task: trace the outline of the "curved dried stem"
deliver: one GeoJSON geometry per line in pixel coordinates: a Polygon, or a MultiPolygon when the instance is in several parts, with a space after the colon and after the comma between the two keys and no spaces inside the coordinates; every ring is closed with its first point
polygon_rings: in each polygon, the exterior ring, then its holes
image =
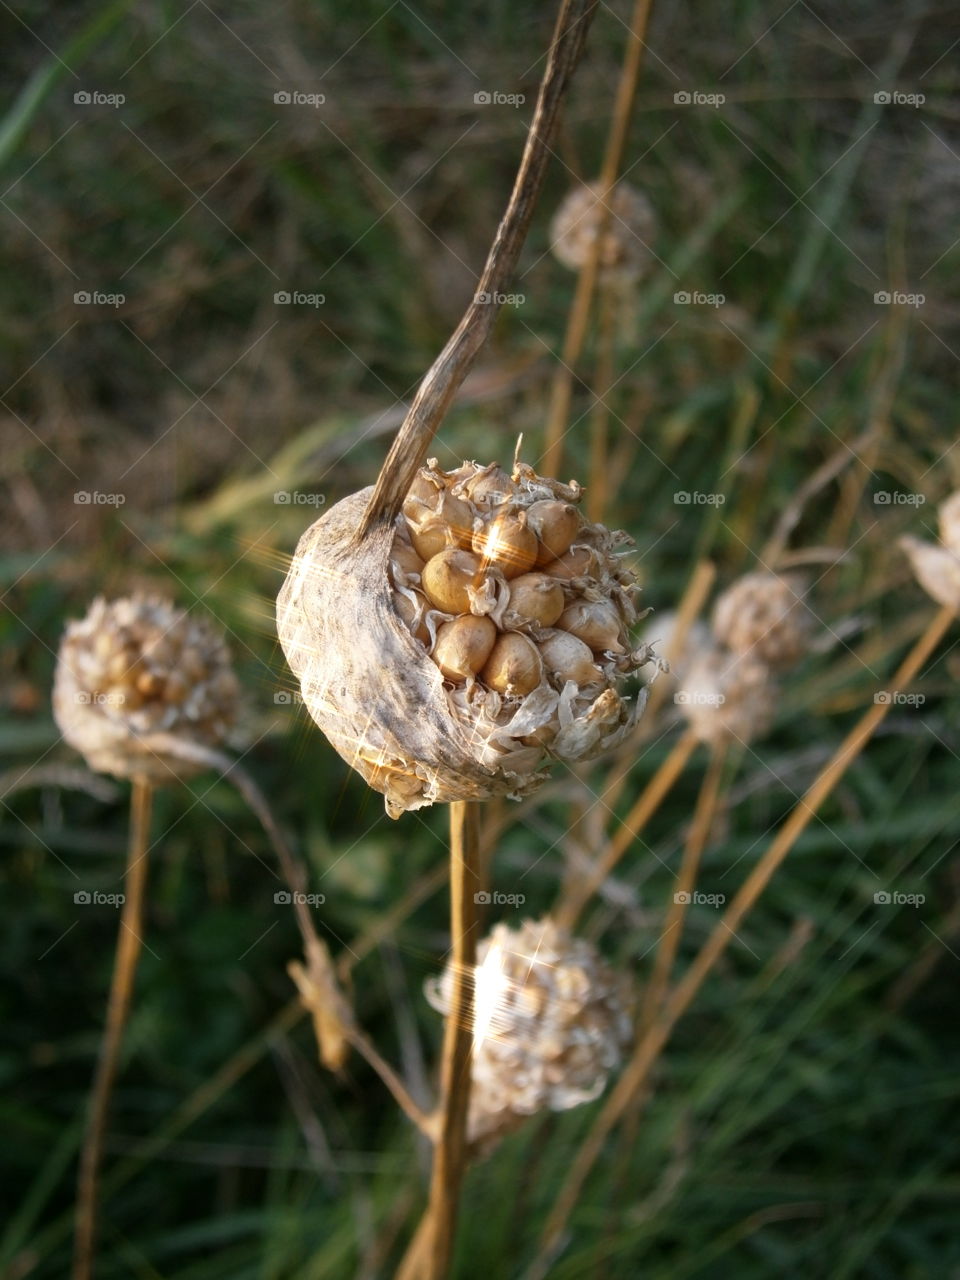
{"type": "MultiPolygon", "coordinates": [[[[843,740],[833,756],[794,808],[724,913],[690,967],[668,997],[660,1015],[639,1039],[633,1056],[604,1105],[572,1165],[551,1210],[541,1238],[540,1259],[551,1259],[561,1246],[566,1228],[586,1180],[610,1132],[645,1087],[651,1072],[676,1023],[687,1010],[715,964],[793,846],[883,720],[892,703],[873,703],[843,740]]],[[[908,687],[946,633],[956,614],[953,609],[944,605],[932,619],[892,677],[892,687],[908,687]]]]}
{"type": "Polygon", "coordinates": [[[550,146],[556,129],[560,107],[581,54],[597,0],[564,0],[558,17],[537,102],[511,196],[491,248],[475,294],[459,325],[425,376],[384,463],[356,536],[360,542],[376,524],[387,524],[395,518],[455,394],[492,329],[498,308],[496,303],[477,300],[502,294],[517,264],[550,157],[550,146]]]}
{"type": "Polygon", "coordinates": [[[91,1280],[95,1259],[100,1168],[111,1099],[142,946],[143,914],[148,866],[149,834],[153,789],[147,778],[135,778],[132,785],[130,830],[124,886],[125,898],[122,909],[104,1032],[92,1088],[87,1131],[81,1156],[77,1189],[75,1240],[72,1274],[73,1280],[91,1280]]]}

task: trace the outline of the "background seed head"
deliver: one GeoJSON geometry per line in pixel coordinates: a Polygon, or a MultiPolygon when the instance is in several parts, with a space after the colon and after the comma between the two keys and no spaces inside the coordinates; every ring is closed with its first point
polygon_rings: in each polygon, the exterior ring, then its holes
{"type": "MultiPolygon", "coordinates": [[[[622,181],[614,187],[610,197],[610,212],[600,250],[598,268],[603,277],[630,279],[638,277],[647,269],[652,258],[650,246],[656,231],[656,216],[650,203],[643,193],[622,181]]],[[[559,261],[573,270],[579,270],[586,262],[598,235],[603,187],[595,182],[573,189],[565,198],[557,209],[550,227],[551,248],[559,261]]]]}
{"type": "Polygon", "coordinates": [[[735,653],[774,668],[788,667],[800,660],[809,646],[813,617],[804,599],[805,583],[801,575],[791,574],[782,575],[761,571],[747,574],[737,580],[718,597],[714,610],[712,624],[715,640],[735,653]]]}
{"type": "Polygon", "coordinates": [[[66,741],[84,756],[91,769],[121,777],[144,776],[157,785],[197,773],[203,767],[150,748],[152,735],[171,735],[207,748],[220,745],[237,718],[239,687],[223,637],[202,617],[194,617],[165,599],[136,595],[111,601],[97,597],[84,618],[68,624],[58,654],[53,693],[54,716],[66,741]]]}
{"type": "MultiPolygon", "coordinates": [[[[597,1097],[620,1062],[633,1032],[633,987],[628,976],[610,969],[590,942],[574,937],[548,919],[524,921],[517,929],[498,923],[478,948],[475,981],[475,1009],[469,1139],[488,1149],[531,1115],[546,1109],[566,1110],[597,1097]]],[[[445,1015],[449,1010],[452,976],[449,967],[438,980],[427,981],[426,994],[432,1006],[445,1015]]]]}

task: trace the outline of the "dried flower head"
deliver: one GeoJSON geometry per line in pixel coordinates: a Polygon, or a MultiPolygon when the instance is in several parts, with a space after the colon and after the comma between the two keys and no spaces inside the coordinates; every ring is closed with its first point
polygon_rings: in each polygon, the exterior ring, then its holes
{"type": "Polygon", "coordinates": [[[938,515],[940,538],[944,546],[956,555],[960,556],[960,490],[956,490],[939,506],[938,515]]]}
{"type": "Polygon", "coordinates": [[[674,697],[692,729],[703,743],[715,744],[733,739],[745,743],[763,735],[772,723],[776,702],[776,684],[769,667],[764,663],[735,655],[719,647],[711,647],[699,651],[692,660],[674,697]]]}
{"type": "MultiPolygon", "coordinates": [[[[573,937],[548,918],[524,922],[515,930],[500,922],[478,946],[474,996],[474,1036],[468,1137],[487,1149],[533,1114],[546,1109],[565,1110],[598,1097],[632,1037],[632,985],[629,978],[608,968],[590,942],[573,937]]],[[[449,1012],[453,973],[448,968],[439,979],[426,982],[426,993],[430,1004],[444,1015],[449,1012]]]]}
{"type": "MultiPolygon", "coordinates": [[[[652,256],[649,245],[656,231],[656,218],[650,202],[642,192],[621,181],[613,189],[609,198],[609,213],[598,257],[598,269],[605,278],[634,278],[646,271],[652,256]]],[[[587,261],[597,239],[603,206],[603,185],[595,182],[574,189],[566,196],[555,213],[550,229],[551,248],[559,261],[573,270],[579,270],[587,261]]]]}
{"type": "Polygon", "coordinates": [[[712,621],[713,632],[717,642],[733,652],[777,668],[787,667],[797,662],[807,650],[812,629],[812,615],[804,600],[806,585],[802,575],[759,571],[746,574],[734,582],[716,601],[712,621]]]}
{"type": "Polygon", "coordinates": [[[68,624],[58,654],[53,693],[54,716],[65,740],[83,755],[92,770],[122,777],[143,776],[157,784],[196,774],[203,766],[172,755],[167,744],[172,738],[207,748],[220,744],[236,718],[239,688],[224,640],[204,617],[194,617],[164,599],[137,594],[109,602],[97,597],[84,618],[68,624]]]}
{"type": "Polygon", "coordinates": [[[915,577],[924,590],[939,604],[960,610],[960,551],[956,552],[945,546],[927,542],[910,535],[904,535],[899,540],[899,545],[908,557],[915,577]]]}
{"type": "Polygon", "coordinates": [[[278,633],[311,714],[337,750],[385,799],[390,816],[437,802],[529,793],[545,779],[548,759],[585,760],[620,742],[635,724],[643,705],[642,690],[628,702],[620,686],[652,656],[646,646],[633,647],[628,630],[637,619],[637,582],[621,560],[628,538],[580,516],[580,486],[547,479],[520,462],[510,476],[497,465],[468,462],[446,473],[432,460],[420,471],[394,524],[375,527],[359,546],[354,537],[371,490],[348,496],[317,521],[301,540],[278,601],[278,633]],[[436,537],[424,561],[416,544],[417,531],[429,526],[436,537]]]}

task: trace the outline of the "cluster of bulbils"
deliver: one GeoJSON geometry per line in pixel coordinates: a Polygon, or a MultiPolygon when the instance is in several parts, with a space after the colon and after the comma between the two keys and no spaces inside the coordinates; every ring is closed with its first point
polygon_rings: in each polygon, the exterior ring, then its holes
{"type": "Polygon", "coordinates": [[[578,509],[581,487],[539,477],[531,467],[519,463],[510,476],[495,463],[484,466],[471,462],[445,472],[432,460],[420,471],[398,517],[390,558],[394,607],[443,676],[451,709],[481,728],[492,761],[509,751],[515,770],[535,765],[545,752],[564,759],[581,759],[620,740],[635,718],[639,706],[628,709],[615,686],[651,658],[649,649],[632,645],[628,628],[638,619],[636,580],[620,559],[629,537],[585,521],[578,509]]]}
{"type": "Polygon", "coordinates": [[[717,598],[709,627],[699,622],[690,628],[677,653],[671,639],[676,617],[658,614],[648,631],[669,655],[671,676],[676,683],[674,700],[699,740],[712,744],[734,740],[746,743],[763,735],[769,728],[776,709],[779,673],[795,665],[810,648],[814,619],[806,600],[806,582],[801,574],[760,571],[745,574],[717,598]]]}
{"type": "Polygon", "coordinates": [[[208,748],[222,743],[236,719],[240,691],[224,639],[204,617],[191,615],[161,597],[136,595],[109,601],[97,597],[84,618],[68,624],[58,654],[53,693],[54,716],[65,740],[84,756],[91,769],[124,778],[141,776],[158,785],[194,774],[204,767],[172,751],[176,742],[208,748]]]}
{"type": "MultiPolygon", "coordinates": [[[[630,977],[607,966],[591,942],[574,937],[548,919],[525,921],[517,929],[500,922],[479,945],[474,980],[474,1038],[467,1139],[484,1153],[534,1114],[546,1109],[565,1110],[597,1098],[632,1039],[634,994],[630,977]]],[[[449,965],[439,979],[428,980],[425,988],[428,1002],[443,1015],[449,1014],[453,977],[449,965]]]]}

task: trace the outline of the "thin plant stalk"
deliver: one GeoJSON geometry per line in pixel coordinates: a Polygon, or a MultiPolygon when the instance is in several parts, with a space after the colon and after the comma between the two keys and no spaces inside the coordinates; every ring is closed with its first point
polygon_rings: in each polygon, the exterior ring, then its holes
{"type": "MultiPolygon", "coordinates": [[[[585,1182],[610,1132],[643,1088],[676,1023],[690,1006],[701,986],[797,840],[883,721],[893,700],[871,704],[794,808],[725,911],[689,968],[665,1001],[662,1012],[640,1037],[631,1059],[611,1093],[576,1156],[550,1212],[541,1238],[540,1259],[553,1258],[562,1243],[567,1224],[578,1202],[585,1182]]],[[[891,679],[890,687],[901,689],[908,687],[945,635],[956,615],[950,606],[943,606],[928,624],[891,679]]]]}
{"type": "Polygon", "coordinates": [[[628,847],[638,838],[640,833],[659,807],[684,769],[697,744],[696,734],[687,729],[680,737],[652,777],[617,830],[596,860],[590,874],[577,885],[571,886],[564,900],[555,911],[555,918],[560,926],[569,930],[573,929],[583,909],[610,874],[628,847]]]}
{"type": "Polygon", "coordinates": [[[545,474],[559,476],[562,462],[563,440],[571,402],[575,368],[583,349],[598,273],[599,252],[609,219],[609,196],[619,176],[638,83],[646,32],[653,0],[637,0],[632,14],[618,89],[599,182],[603,194],[598,214],[597,234],[589,255],[578,276],[575,294],[568,320],[560,362],[554,379],[548,416],[543,467],[545,474]]]}
{"type": "Polygon", "coordinates": [[[122,909],[104,1031],[92,1087],[88,1124],[80,1161],[77,1190],[72,1280],[92,1280],[96,1248],[100,1170],[111,1100],[142,947],[143,917],[148,867],[149,831],[152,807],[153,787],[145,777],[136,777],[132,783],[130,828],[124,886],[125,897],[122,909]]]}
{"type": "Polygon", "coordinates": [[[477,936],[477,867],[480,851],[480,806],[475,802],[457,802],[450,804],[450,895],[451,951],[449,965],[452,980],[449,1009],[445,1020],[441,1070],[440,1122],[434,1153],[428,1202],[424,1218],[398,1274],[405,1277],[421,1276],[426,1280],[444,1280],[448,1276],[453,1255],[461,1187],[468,1163],[467,1121],[469,1108],[473,1043],[473,1010],[477,936]]]}
{"type": "Polygon", "coordinates": [[[709,839],[720,800],[720,784],[726,757],[726,743],[722,740],[711,749],[708,766],[703,778],[686,842],[675,889],[657,948],[651,975],[645,989],[640,1012],[640,1027],[645,1028],[650,1024],[664,997],[678,950],[687,911],[696,883],[703,851],[709,839]]]}
{"type": "Polygon", "coordinates": [[[592,521],[600,521],[604,517],[610,486],[610,470],[608,454],[609,436],[609,411],[606,398],[613,388],[615,368],[617,294],[610,284],[600,287],[599,306],[597,369],[594,386],[596,398],[589,422],[590,457],[586,498],[587,518],[592,521]]]}

